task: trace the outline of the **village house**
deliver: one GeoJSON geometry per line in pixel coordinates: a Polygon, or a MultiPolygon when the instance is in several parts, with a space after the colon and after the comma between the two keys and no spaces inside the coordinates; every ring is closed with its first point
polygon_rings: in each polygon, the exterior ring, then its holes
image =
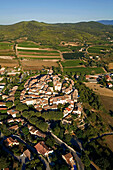
{"type": "Polygon", "coordinates": [[[18,141],[13,139],[10,137],[6,139],[5,142],[6,146],[8,146],[12,147],[14,145],[19,145],[19,142],[18,141]]]}
{"type": "Polygon", "coordinates": [[[109,75],[105,75],[106,81],[111,81],[112,80],[110,76],[109,75]]]}
{"type": "Polygon", "coordinates": [[[72,113],[74,114],[78,114],[79,116],[80,117],[83,109],[81,103],[77,103],[72,113]]]}
{"type": "Polygon", "coordinates": [[[44,141],[41,141],[34,146],[39,154],[44,155],[42,156],[46,156],[50,154],[51,153],[53,153],[53,150],[49,148],[45,145],[44,141]]]}
{"type": "Polygon", "coordinates": [[[8,119],[7,118],[7,123],[11,123],[14,122],[14,119],[12,118],[8,119]]]}
{"type": "Polygon", "coordinates": [[[75,160],[74,160],[72,155],[70,154],[72,153],[67,153],[66,155],[62,155],[62,157],[66,162],[67,164],[71,166],[71,170],[74,170],[74,166],[76,166],[76,164],[75,160]]]}
{"type": "Polygon", "coordinates": [[[7,107],[3,106],[2,107],[1,105],[0,110],[7,110],[7,107]]]}
{"type": "Polygon", "coordinates": [[[24,156],[25,157],[25,161],[26,163],[28,159],[29,161],[32,160],[33,157],[30,151],[28,149],[26,150],[25,150],[21,156],[24,156]]]}
{"type": "Polygon", "coordinates": [[[7,109],[7,114],[12,116],[14,119],[18,113],[19,115],[19,111],[18,111],[14,109],[9,109],[8,111],[7,109]]]}
{"type": "Polygon", "coordinates": [[[8,101],[13,101],[14,103],[15,97],[14,96],[10,96],[6,99],[6,103],[8,101]]]}
{"type": "Polygon", "coordinates": [[[8,98],[8,95],[2,95],[2,98],[3,100],[8,98]]]}
{"type": "Polygon", "coordinates": [[[112,88],[113,86],[113,84],[111,83],[107,83],[107,87],[110,88],[112,88]]]}
{"type": "Polygon", "coordinates": [[[0,108],[2,106],[6,106],[6,102],[2,101],[0,103],[0,108]]]}
{"type": "Polygon", "coordinates": [[[9,130],[13,130],[17,131],[18,127],[19,129],[18,125],[14,125],[14,126],[9,127],[9,130]]]}

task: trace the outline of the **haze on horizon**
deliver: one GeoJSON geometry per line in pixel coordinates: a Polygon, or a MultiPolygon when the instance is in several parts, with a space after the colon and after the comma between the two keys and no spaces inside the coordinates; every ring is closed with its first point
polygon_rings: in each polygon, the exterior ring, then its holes
{"type": "Polygon", "coordinates": [[[105,1],[107,0],[96,0],[94,1],[88,0],[61,0],[19,0],[19,1],[11,0],[5,0],[0,2],[0,25],[4,25],[16,23],[22,21],[26,21],[35,20],[40,22],[53,23],[74,23],[82,21],[91,21],[104,20],[108,20],[113,19],[113,1],[111,0],[105,1]]]}

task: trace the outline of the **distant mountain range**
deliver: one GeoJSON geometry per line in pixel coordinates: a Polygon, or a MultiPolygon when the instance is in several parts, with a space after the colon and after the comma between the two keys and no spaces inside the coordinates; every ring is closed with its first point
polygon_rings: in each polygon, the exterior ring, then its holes
{"type": "Polygon", "coordinates": [[[98,22],[105,25],[113,25],[113,20],[99,20],[101,21],[96,21],[98,22]]]}
{"type": "Polygon", "coordinates": [[[15,40],[26,37],[27,39],[35,42],[39,42],[42,44],[58,45],[61,41],[67,41],[65,42],[74,41],[82,41],[82,42],[87,40],[90,41],[104,40],[105,41],[108,36],[112,38],[113,38],[113,26],[111,25],[104,25],[98,22],[90,22],[70,23],[66,23],[50,24],[34,21],[24,21],[11,25],[0,25],[0,41],[4,41],[15,40]],[[109,31],[109,36],[108,34],[109,31]]]}

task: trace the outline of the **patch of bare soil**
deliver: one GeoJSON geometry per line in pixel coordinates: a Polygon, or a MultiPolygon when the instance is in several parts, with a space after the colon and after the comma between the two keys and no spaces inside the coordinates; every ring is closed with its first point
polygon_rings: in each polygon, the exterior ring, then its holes
{"type": "Polygon", "coordinates": [[[111,97],[113,97],[113,91],[107,88],[103,87],[99,84],[93,83],[85,82],[85,85],[91,89],[95,92],[100,95],[111,97]]]}

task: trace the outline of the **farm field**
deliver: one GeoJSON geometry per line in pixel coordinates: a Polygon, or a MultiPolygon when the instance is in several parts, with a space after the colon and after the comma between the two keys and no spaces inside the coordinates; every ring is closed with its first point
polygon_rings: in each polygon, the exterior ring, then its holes
{"type": "Polygon", "coordinates": [[[56,55],[56,57],[50,56],[25,56],[21,55],[20,57],[19,55],[19,59],[29,59],[42,60],[57,60],[58,61],[62,59],[58,57],[58,59],[56,55]]]}
{"type": "Polygon", "coordinates": [[[35,53],[33,52],[39,53],[43,53],[41,52],[46,53],[55,53],[59,54],[59,52],[57,51],[48,50],[40,49],[37,48],[37,50],[35,47],[33,51],[31,47],[31,49],[29,48],[27,49],[18,49],[18,51],[25,52],[31,52],[35,53]]]}
{"type": "Polygon", "coordinates": [[[71,46],[70,49],[77,52],[78,51],[82,48],[84,47],[82,46],[71,46]]]}
{"type": "Polygon", "coordinates": [[[0,42],[0,56],[14,56],[15,54],[14,48],[14,44],[9,42],[0,42]]]}
{"type": "Polygon", "coordinates": [[[76,60],[67,60],[63,62],[61,62],[62,66],[65,67],[74,67],[79,66],[83,64],[84,64],[84,62],[78,59],[76,60]]]}
{"type": "Polygon", "coordinates": [[[12,50],[13,50],[13,45],[15,44],[8,42],[0,42],[0,50],[9,50],[7,49],[12,50]]]}
{"type": "Polygon", "coordinates": [[[20,43],[19,42],[18,47],[26,47],[37,48],[41,47],[39,45],[31,41],[25,41],[20,43]]]}
{"type": "Polygon", "coordinates": [[[81,67],[76,67],[74,68],[64,68],[64,72],[79,72],[85,74],[95,74],[104,73],[104,70],[101,68],[93,68],[85,67],[87,68],[81,67]]]}
{"type": "Polygon", "coordinates": [[[59,52],[54,50],[48,49],[33,48],[26,48],[22,47],[24,48],[18,47],[17,46],[18,56],[20,59],[25,59],[25,58],[29,59],[33,59],[44,60],[44,59],[48,60],[52,59],[50,60],[59,60],[61,59],[60,54],[59,52]]]}
{"type": "Polygon", "coordinates": [[[89,47],[88,50],[89,53],[104,53],[102,51],[106,51],[107,52],[106,50],[110,50],[111,49],[111,46],[93,46],[93,47],[89,47]],[[101,50],[103,50],[101,51],[101,50]]]}
{"type": "Polygon", "coordinates": [[[104,141],[104,143],[106,143],[110,150],[113,152],[113,135],[109,135],[107,136],[106,136],[102,138],[104,141]]]}
{"type": "Polygon", "coordinates": [[[49,67],[53,66],[58,67],[58,64],[54,61],[49,61],[35,60],[22,60],[21,62],[20,60],[23,70],[39,70],[43,68],[43,66],[48,67],[49,67]]]}
{"type": "Polygon", "coordinates": [[[113,97],[113,91],[109,89],[104,87],[103,89],[100,84],[93,83],[85,82],[85,85],[94,91],[101,96],[104,96],[105,98],[108,97],[113,97]]]}
{"type": "Polygon", "coordinates": [[[63,58],[66,60],[78,59],[84,57],[84,53],[80,52],[77,52],[73,53],[63,53],[63,58]]]}
{"type": "Polygon", "coordinates": [[[18,61],[14,59],[6,59],[0,58],[0,65],[3,67],[15,67],[16,66],[17,68],[18,64],[18,61]]]}
{"type": "Polygon", "coordinates": [[[19,53],[19,55],[24,55],[28,56],[26,55],[31,56],[54,56],[52,57],[56,56],[54,57],[58,56],[59,58],[58,54],[54,53],[53,54],[51,53],[19,53]]]}

